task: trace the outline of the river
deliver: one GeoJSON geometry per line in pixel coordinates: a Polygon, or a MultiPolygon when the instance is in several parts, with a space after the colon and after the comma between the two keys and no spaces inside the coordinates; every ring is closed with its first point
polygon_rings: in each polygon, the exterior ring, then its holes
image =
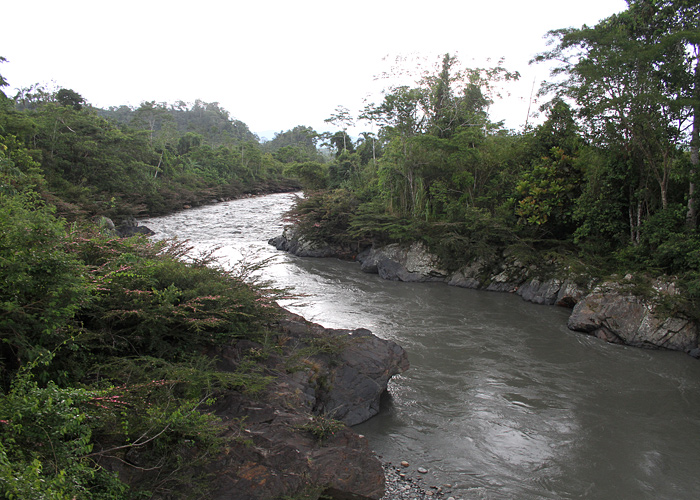
{"type": "Polygon", "coordinates": [[[643,499],[694,500],[700,496],[700,362],[682,353],[646,350],[609,344],[566,329],[567,309],[529,304],[514,295],[461,289],[435,283],[397,283],[361,272],[358,264],[331,259],[298,258],[276,250],[266,242],[282,232],[282,218],[295,196],[290,194],[277,194],[226,202],[140,222],[157,232],[157,237],[185,237],[200,249],[218,247],[223,261],[274,259],[263,272],[277,287],[294,287],[301,297],[281,305],[327,327],[368,328],[380,337],[396,341],[407,350],[412,369],[392,379],[380,414],[355,429],[369,438],[376,453],[392,463],[408,460],[412,470],[419,466],[428,469],[424,481],[429,484],[451,484],[453,497],[468,499],[643,499]]]}

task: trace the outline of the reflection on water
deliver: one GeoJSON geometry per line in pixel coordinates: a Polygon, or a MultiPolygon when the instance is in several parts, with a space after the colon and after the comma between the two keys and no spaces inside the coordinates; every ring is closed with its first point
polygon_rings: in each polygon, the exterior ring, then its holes
{"type": "Polygon", "coordinates": [[[498,499],[695,499],[700,488],[697,447],[700,442],[700,363],[683,354],[615,346],[566,330],[567,310],[528,304],[516,296],[459,289],[439,284],[394,283],[361,272],[358,265],[331,259],[300,259],[274,250],[266,241],[282,232],[282,216],[294,196],[283,194],[228,202],[143,222],[163,236],[187,237],[200,248],[221,247],[220,254],[235,263],[245,254],[255,254],[257,259],[275,256],[276,261],[265,270],[266,277],[282,288],[292,286],[305,295],[284,305],[311,320],[330,327],[366,327],[381,337],[397,341],[408,351],[412,368],[393,380],[381,414],[356,428],[369,437],[377,454],[393,462],[404,460],[429,469],[430,482],[453,484],[455,497],[498,499]]]}

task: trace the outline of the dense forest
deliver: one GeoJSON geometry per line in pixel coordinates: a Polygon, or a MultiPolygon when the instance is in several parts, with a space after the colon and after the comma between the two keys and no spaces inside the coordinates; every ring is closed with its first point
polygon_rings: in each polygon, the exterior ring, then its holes
{"type": "Polygon", "coordinates": [[[222,387],[258,392],[266,381],[252,359],[224,378],[200,352],[235,338],[266,339],[276,292],[250,280],[250,270],[223,271],[207,256],[189,256],[183,243],[152,243],[141,237],[122,240],[94,221],[165,213],[222,198],[304,187],[305,195],[291,215],[306,238],[359,246],[423,240],[448,269],[507,248],[533,264],[545,260],[599,275],[666,276],[684,291],[673,308],[700,318],[700,243],[697,194],[700,135],[700,4],[686,0],[628,0],[628,9],[591,27],[561,29],[549,32],[550,49],[532,60],[556,65],[550,80],[541,88],[543,123],[514,132],[488,117],[499,82],[519,77],[505,67],[468,68],[447,53],[431,69],[417,74],[413,84],[388,86],[380,99],[354,114],[340,105],[327,121],[337,132],[319,132],[301,125],[263,142],[217,103],[147,102],[98,110],[73,89],[48,89],[40,83],[10,96],[2,91],[10,85],[0,76],[0,482],[0,494],[6,498],[137,498],[205,485],[189,475],[223,445],[217,436],[215,417],[202,410],[222,387]],[[126,460],[129,452],[161,474],[161,482],[133,490],[102,466],[107,460],[126,460]],[[372,130],[352,136],[347,131],[358,124],[372,130]]]}
{"type": "Polygon", "coordinates": [[[536,263],[553,257],[564,267],[577,267],[589,274],[671,275],[683,286],[685,303],[675,305],[698,317],[700,242],[697,230],[698,135],[700,131],[700,7],[695,1],[630,1],[628,10],[590,27],[555,30],[548,33],[551,50],[536,56],[532,63],[551,63],[555,69],[539,93],[546,98],[542,124],[516,132],[490,120],[488,110],[500,81],[519,77],[504,67],[466,68],[447,53],[432,70],[419,74],[414,84],[387,87],[380,102],[370,103],[355,117],[341,107],[330,120],[344,128],[356,120],[373,125],[378,134],[364,134],[355,142],[341,135],[335,144],[335,159],[326,165],[307,163],[299,167],[300,178],[315,192],[297,207],[295,217],[306,238],[361,245],[421,240],[441,259],[444,267],[453,269],[505,247],[536,263]]]}
{"type": "Polygon", "coordinates": [[[144,102],[137,108],[122,106],[105,109],[94,108],[75,90],[62,88],[47,90],[44,85],[37,84],[19,91],[12,99],[2,94],[0,114],[0,133],[6,157],[12,160],[19,171],[26,173],[32,164],[38,168],[45,181],[40,190],[44,197],[57,207],[59,214],[70,219],[100,215],[119,218],[131,215],[160,214],[216,199],[234,197],[247,192],[286,190],[299,187],[297,182],[284,175],[284,169],[302,153],[311,158],[317,159],[318,152],[307,153],[309,128],[278,133],[274,139],[262,144],[244,123],[234,119],[216,103],[196,102],[192,104],[181,102],[173,104],[144,102]],[[295,157],[291,151],[294,147],[300,151],[295,157]]]}

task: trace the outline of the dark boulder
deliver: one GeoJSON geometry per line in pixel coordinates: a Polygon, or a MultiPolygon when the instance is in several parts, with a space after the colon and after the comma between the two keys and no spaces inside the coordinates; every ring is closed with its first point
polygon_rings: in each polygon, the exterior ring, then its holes
{"type": "Polygon", "coordinates": [[[678,316],[669,316],[657,311],[653,303],[627,292],[615,285],[607,284],[608,286],[599,287],[576,304],[568,321],[568,327],[573,330],[590,334],[609,342],[648,348],[659,348],[683,351],[689,353],[697,352],[699,345],[698,325],[689,318],[678,316]]]}
{"type": "MultiPolygon", "coordinates": [[[[409,368],[405,351],[393,342],[380,339],[364,329],[350,330],[324,328],[286,311],[277,328],[278,355],[271,355],[265,362],[268,372],[277,374],[262,397],[255,399],[233,390],[219,399],[214,409],[226,425],[225,436],[232,438],[226,452],[206,467],[212,478],[209,498],[219,500],[263,500],[288,497],[314,497],[320,493],[331,499],[377,500],[383,496],[385,479],[381,463],[371,450],[367,440],[347,427],[369,419],[378,412],[380,398],[392,376],[409,368]],[[348,424],[333,423],[333,418],[348,424]]],[[[241,341],[237,344],[217,349],[210,354],[218,360],[218,369],[232,372],[247,354],[259,351],[261,346],[252,341],[241,341]]]]}
{"type": "Polygon", "coordinates": [[[335,246],[327,244],[321,244],[307,240],[301,237],[297,236],[296,232],[290,228],[286,228],[282,235],[270,239],[268,243],[279,250],[285,251],[300,257],[345,257],[349,252],[348,250],[335,246]]]}
{"type": "Polygon", "coordinates": [[[132,217],[128,217],[121,222],[115,229],[117,235],[121,238],[126,238],[134,236],[138,234],[148,235],[147,236],[155,234],[151,229],[145,226],[140,226],[138,222],[132,217]]]}
{"type": "Polygon", "coordinates": [[[369,419],[378,413],[380,397],[386,390],[391,377],[408,369],[409,365],[406,352],[396,343],[378,338],[366,329],[347,330],[343,329],[327,329],[309,322],[298,316],[290,314],[280,323],[281,331],[288,335],[291,339],[305,345],[309,344],[316,347],[317,352],[310,357],[314,366],[300,379],[302,393],[310,394],[313,399],[311,403],[315,411],[329,415],[350,425],[355,425],[369,419]]]}

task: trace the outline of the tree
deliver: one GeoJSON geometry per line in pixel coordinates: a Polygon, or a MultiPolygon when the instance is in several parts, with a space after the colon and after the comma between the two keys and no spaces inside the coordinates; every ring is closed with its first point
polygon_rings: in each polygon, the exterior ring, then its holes
{"type": "MultiPolygon", "coordinates": [[[[338,106],[333,114],[328,118],[323,121],[333,124],[341,128],[342,136],[342,151],[348,151],[348,141],[350,144],[350,152],[353,153],[353,148],[352,141],[349,141],[347,137],[347,128],[354,126],[354,120],[348,109],[342,106],[338,106]]],[[[334,144],[339,155],[341,150],[339,146],[339,141],[334,144]]],[[[333,135],[330,140],[337,136],[333,135]]]]}
{"type": "Polygon", "coordinates": [[[272,153],[285,146],[297,146],[308,151],[316,151],[316,146],[319,135],[313,128],[306,126],[298,125],[292,129],[277,133],[272,140],[265,143],[265,149],[272,153]]]}
{"type": "Polygon", "coordinates": [[[348,137],[344,130],[329,135],[327,138],[328,142],[327,144],[336,151],[336,157],[339,157],[343,153],[352,153],[355,151],[355,147],[351,138],[348,137]]]}
{"type": "Polygon", "coordinates": [[[49,87],[44,84],[36,83],[27,87],[19,89],[16,95],[14,96],[15,106],[18,111],[37,109],[47,104],[56,102],[56,97],[57,89],[49,87]]]}
{"type": "Polygon", "coordinates": [[[570,28],[549,32],[550,39],[557,46],[551,51],[540,55],[535,60],[558,60],[563,62],[552,75],[564,75],[563,80],[547,84],[543,91],[554,91],[557,96],[571,98],[576,103],[579,117],[583,118],[587,133],[599,146],[622,148],[629,166],[629,221],[632,241],[639,241],[639,231],[645,215],[659,209],[665,210],[669,203],[669,188],[672,177],[682,175],[676,169],[678,158],[687,140],[686,132],[690,116],[687,95],[691,89],[687,86],[689,62],[688,46],[678,34],[676,21],[672,21],[676,9],[690,3],[681,1],[656,2],[651,0],[628,0],[629,9],[602,21],[594,27],[570,28]],[[650,183],[656,181],[656,191],[650,183]]]}
{"type": "Polygon", "coordinates": [[[305,190],[319,190],[327,188],[328,184],[328,175],[327,168],[322,164],[318,162],[306,162],[302,163],[296,163],[292,164],[286,168],[284,173],[287,175],[293,176],[299,179],[305,190]]]}
{"type": "Polygon", "coordinates": [[[149,131],[149,140],[151,144],[153,143],[155,132],[161,128],[166,121],[174,120],[168,111],[165,103],[157,103],[154,101],[144,101],[134,113],[133,121],[132,122],[136,127],[143,128],[149,131]]]}
{"type": "Polygon", "coordinates": [[[445,53],[439,66],[433,71],[423,72],[413,88],[405,85],[389,87],[380,104],[369,103],[360,118],[379,125],[389,142],[378,168],[380,182],[388,196],[388,206],[402,216],[425,218],[441,216],[443,209],[436,208],[438,203],[443,207],[449,205],[446,196],[459,198],[464,195],[464,190],[453,190],[447,187],[456,184],[466,185],[466,176],[462,175],[473,151],[486,135],[498,129],[498,125],[489,123],[488,107],[497,93],[495,86],[498,81],[517,78],[519,74],[509,72],[499,65],[493,68],[461,68],[456,58],[445,53]]]}
{"type": "Polygon", "coordinates": [[[573,159],[565,154],[563,150],[558,148],[552,148],[550,154],[534,165],[532,169],[526,173],[516,187],[519,197],[516,207],[516,213],[525,224],[539,227],[548,231],[556,238],[564,239],[572,234],[572,219],[574,204],[579,195],[580,183],[580,172],[576,169],[573,159]]]}
{"type": "Polygon", "coordinates": [[[199,134],[189,132],[179,138],[177,147],[177,151],[180,155],[184,155],[188,153],[192,148],[199,147],[202,143],[203,137],[199,134]]]}
{"type": "MultiPolygon", "coordinates": [[[[0,76],[0,105],[2,105],[7,98],[7,97],[2,88],[5,87],[9,86],[9,84],[2,75],[1,73],[0,76]]],[[[0,57],[0,63],[8,62],[7,61],[7,59],[1,56],[0,57]]]]}
{"type": "Polygon", "coordinates": [[[64,106],[70,106],[78,112],[86,102],[84,98],[79,94],[71,89],[61,88],[56,94],[56,99],[58,103],[64,106]]]}

